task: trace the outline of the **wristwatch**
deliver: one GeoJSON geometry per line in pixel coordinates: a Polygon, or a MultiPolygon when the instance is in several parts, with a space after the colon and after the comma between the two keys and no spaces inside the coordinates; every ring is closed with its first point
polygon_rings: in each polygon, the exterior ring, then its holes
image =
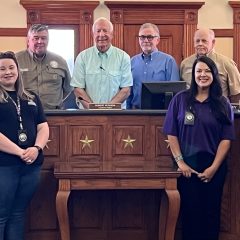
{"type": "Polygon", "coordinates": [[[39,153],[40,153],[44,150],[40,147],[41,146],[35,145],[33,147],[37,148],[38,152],[39,153]]]}

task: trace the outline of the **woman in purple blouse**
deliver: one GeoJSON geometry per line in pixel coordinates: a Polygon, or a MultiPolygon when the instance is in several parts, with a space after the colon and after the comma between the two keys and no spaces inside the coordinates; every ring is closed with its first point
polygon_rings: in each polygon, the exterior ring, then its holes
{"type": "Polygon", "coordinates": [[[218,240],[220,223],[221,198],[227,169],[226,160],[231,141],[234,137],[233,114],[231,106],[227,98],[222,95],[222,91],[220,83],[218,70],[214,62],[209,58],[205,56],[201,56],[193,63],[191,88],[177,94],[172,100],[166,115],[164,126],[164,132],[168,137],[169,142],[172,153],[179,170],[183,172],[178,181],[178,187],[181,198],[182,228],[183,237],[182,240],[218,240]]]}

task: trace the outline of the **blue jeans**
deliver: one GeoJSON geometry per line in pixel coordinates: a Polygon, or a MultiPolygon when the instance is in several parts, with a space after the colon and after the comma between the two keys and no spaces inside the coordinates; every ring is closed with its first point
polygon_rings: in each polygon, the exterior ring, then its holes
{"type": "Polygon", "coordinates": [[[24,231],[25,213],[28,206],[39,183],[40,179],[40,165],[29,165],[21,164],[23,165],[9,166],[0,166],[0,240],[24,240],[24,231]]]}

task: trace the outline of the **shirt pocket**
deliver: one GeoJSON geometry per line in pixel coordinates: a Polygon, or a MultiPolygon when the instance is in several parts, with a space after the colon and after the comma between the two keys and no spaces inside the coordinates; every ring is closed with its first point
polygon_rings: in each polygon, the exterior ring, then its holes
{"type": "Polygon", "coordinates": [[[46,73],[49,75],[52,80],[56,80],[64,78],[64,74],[63,70],[55,68],[48,67],[47,69],[46,67],[46,73]]]}
{"type": "Polygon", "coordinates": [[[118,91],[121,84],[121,72],[119,71],[109,71],[108,73],[108,77],[109,85],[111,85],[113,87],[114,91],[118,91]]]}
{"type": "Polygon", "coordinates": [[[56,68],[47,67],[45,72],[42,72],[43,76],[44,76],[42,80],[43,80],[44,84],[44,86],[48,87],[48,86],[52,88],[53,87],[61,88],[62,86],[62,81],[64,77],[64,73],[63,70],[56,68]]]}
{"type": "Polygon", "coordinates": [[[155,69],[152,73],[152,79],[150,80],[155,81],[166,81],[166,71],[163,69],[155,69]]]}

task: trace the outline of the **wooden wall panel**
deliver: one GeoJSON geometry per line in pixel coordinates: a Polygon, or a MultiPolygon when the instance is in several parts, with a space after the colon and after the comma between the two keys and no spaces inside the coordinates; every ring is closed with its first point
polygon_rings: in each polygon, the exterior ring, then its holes
{"type": "Polygon", "coordinates": [[[113,23],[115,35],[118,36],[123,27],[123,38],[118,39],[118,41],[114,40],[114,44],[118,47],[123,49],[128,52],[130,56],[132,56],[140,52],[138,47],[136,46],[135,37],[138,33],[139,28],[141,24],[148,22],[158,25],[160,29],[160,33],[164,36],[162,46],[160,41],[159,49],[164,51],[166,47],[168,51],[165,51],[175,57],[178,64],[180,64],[181,60],[194,52],[193,43],[193,34],[197,28],[198,10],[205,2],[154,2],[140,2],[110,1],[103,2],[110,8],[110,18],[113,23]],[[132,24],[134,32],[130,32],[129,28],[132,24]],[[175,47],[172,54],[171,51],[170,45],[175,47]],[[180,32],[173,27],[177,25],[180,29],[180,32]],[[166,36],[174,36],[172,41],[166,36]],[[166,26],[166,31],[162,27],[166,26]],[[174,34],[177,34],[177,38],[175,38],[174,34]],[[114,26],[118,24],[117,28],[114,26]],[[122,28],[118,26],[121,24],[122,28]],[[170,32],[170,34],[165,32],[170,32]]]}
{"type": "Polygon", "coordinates": [[[240,1],[229,1],[229,5],[233,8],[233,23],[234,39],[233,37],[234,47],[233,51],[234,55],[234,59],[240,69],[240,37],[239,39],[240,33],[240,1]]]}
{"type": "Polygon", "coordinates": [[[20,0],[20,4],[26,9],[27,13],[27,23],[28,27],[35,23],[39,23],[53,25],[74,25],[79,27],[79,35],[77,39],[79,39],[79,46],[78,50],[80,51],[92,46],[93,42],[90,34],[92,26],[93,20],[93,13],[94,9],[99,5],[99,1],[42,1],[20,0]]]}

